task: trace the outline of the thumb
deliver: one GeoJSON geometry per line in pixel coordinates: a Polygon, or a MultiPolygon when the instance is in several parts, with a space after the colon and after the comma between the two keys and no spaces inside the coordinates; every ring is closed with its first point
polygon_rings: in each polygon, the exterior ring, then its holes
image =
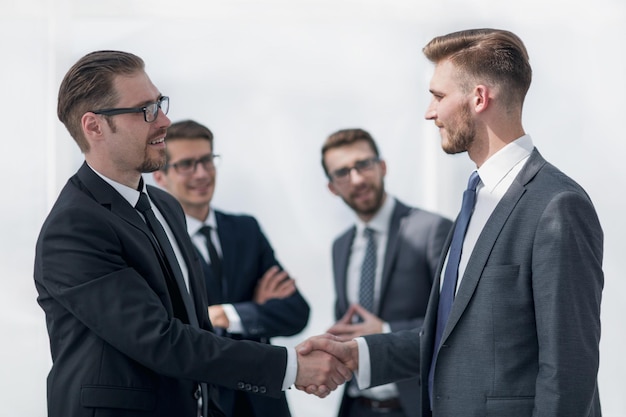
{"type": "Polygon", "coordinates": [[[310,353],[314,350],[319,349],[322,344],[323,346],[323,341],[327,339],[332,340],[336,340],[336,337],[334,335],[327,333],[321,335],[312,337],[306,340],[297,346],[296,347],[296,351],[302,355],[306,355],[310,353]]]}

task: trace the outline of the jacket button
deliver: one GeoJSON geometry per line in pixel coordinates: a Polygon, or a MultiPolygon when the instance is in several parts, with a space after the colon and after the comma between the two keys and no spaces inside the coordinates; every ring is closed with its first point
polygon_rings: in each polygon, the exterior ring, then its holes
{"type": "Polygon", "coordinates": [[[267,390],[266,389],[266,388],[262,386],[262,387],[259,388],[259,392],[262,394],[265,394],[267,390]]]}
{"type": "Polygon", "coordinates": [[[245,384],[245,389],[246,391],[250,391],[252,387],[251,384],[245,384]]]}
{"type": "Polygon", "coordinates": [[[259,391],[259,387],[257,386],[253,386],[252,388],[252,392],[254,393],[258,393],[259,391]]]}
{"type": "Polygon", "coordinates": [[[242,382],[238,382],[237,384],[237,388],[241,390],[243,390],[245,386],[246,385],[242,382]]]}

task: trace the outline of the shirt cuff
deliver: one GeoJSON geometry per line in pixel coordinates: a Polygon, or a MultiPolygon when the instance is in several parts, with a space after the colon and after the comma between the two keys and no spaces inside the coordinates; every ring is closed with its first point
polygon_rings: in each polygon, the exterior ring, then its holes
{"type": "Polygon", "coordinates": [[[362,390],[369,387],[371,383],[371,375],[370,356],[369,349],[367,343],[363,337],[359,337],[354,339],[357,343],[358,349],[358,369],[354,372],[356,381],[359,388],[362,390]]]}
{"type": "Polygon", "coordinates": [[[244,333],[244,331],[241,319],[235,308],[232,304],[222,304],[223,310],[229,321],[229,327],[226,329],[229,333],[242,334],[244,333]]]}
{"type": "Polygon", "coordinates": [[[389,323],[387,322],[383,322],[382,327],[382,333],[391,333],[391,327],[389,323]]]}
{"type": "Polygon", "coordinates": [[[297,363],[297,354],[295,348],[286,348],[287,352],[287,360],[285,376],[283,381],[282,390],[284,391],[288,389],[295,384],[297,373],[298,364],[297,363]]]}

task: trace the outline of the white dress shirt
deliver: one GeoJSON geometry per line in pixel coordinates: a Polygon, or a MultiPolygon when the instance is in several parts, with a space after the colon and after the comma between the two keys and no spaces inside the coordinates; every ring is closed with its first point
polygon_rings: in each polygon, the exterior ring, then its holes
{"type": "MultiPolygon", "coordinates": [[[[207,247],[206,236],[198,231],[204,226],[211,226],[211,236],[212,242],[219,256],[223,258],[223,253],[217,230],[218,230],[214,211],[211,208],[206,219],[203,223],[197,219],[190,216],[186,215],[187,227],[188,232],[191,237],[194,244],[200,252],[206,262],[209,264],[211,263],[207,247]]],[[[229,321],[229,326],[226,330],[231,333],[236,334],[242,334],[244,330],[241,318],[232,304],[221,304],[221,305],[229,321]]],[[[233,277],[228,277],[231,279],[237,279],[233,277]]]]}
{"type": "MultiPolygon", "coordinates": [[[[374,291],[374,314],[376,314],[380,301],[382,275],[391,219],[396,202],[395,198],[387,193],[384,203],[378,212],[367,224],[357,217],[356,224],[356,231],[350,254],[347,272],[346,293],[349,303],[359,303],[359,290],[362,264],[365,256],[367,241],[364,231],[367,227],[375,231],[375,235],[377,252],[374,291]]],[[[349,395],[354,397],[361,396],[379,400],[391,399],[398,396],[398,391],[395,382],[361,391],[353,384],[349,385],[349,395]]],[[[387,334],[391,331],[389,323],[384,322],[382,332],[387,334]]]]}
{"type": "MultiPolygon", "coordinates": [[[[469,259],[476,243],[489,218],[527,161],[534,147],[532,140],[529,135],[524,135],[504,147],[492,156],[477,170],[481,180],[477,187],[476,204],[464,239],[458,274],[457,291],[461,284],[463,275],[469,259]]],[[[357,338],[359,362],[359,372],[355,374],[359,387],[369,387],[371,379],[371,372],[369,350],[367,344],[363,338],[357,338]]],[[[439,283],[443,285],[443,276],[439,283]]],[[[444,265],[442,272],[446,270],[444,265]]]]}
{"type": "MultiPolygon", "coordinates": [[[[152,203],[146,190],[146,186],[145,181],[142,181],[143,189],[140,191],[117,182],[105,176],[94,169],[90,166],[93,171],[106,182],[114,188],[123,198],[127,200],[132,207],[135,207],[139,199],[141,191],[145,193],[150,201],[151,207],[156,217],[163,227],[177,259],[184,278],[185,284],[189,292],[189,274],[186,262],[181,262],[182,257],[182,253],[174,236],[169,225],[159,210],[157,206],[152,203]]],[[[144,216],[138,212],[138,213],[142,218],[144,216]]]]}
{"type": "Polygon", "coordinates": [[[359,291],[361,275],[361,268],[364,260],[368,240],[365,236],[365,228],[373,229],[375,238],[377,251],[376,256],[376,265],[374,291],[374,311],[377,311],[379,305],[382,277],[382,273],[388,237],[389,227],[395,204],[395,199],[388,194],[381,208],[377,214],[372,218],[370,222],[365,223],[357,217],[356,224],[356,231],[352,246],[348,263],[346,289],[347,300],[351,303],[359,303],[359,291]]]}

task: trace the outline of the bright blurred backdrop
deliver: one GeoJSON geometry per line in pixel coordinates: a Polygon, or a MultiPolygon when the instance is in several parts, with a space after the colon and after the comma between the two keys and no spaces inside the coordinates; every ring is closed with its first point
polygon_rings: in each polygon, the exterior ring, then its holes
{"type": "MultiPolygon", "coordinates": [[[[605,232],[605,283],[599,384],[605,417],[626,417],[626,368],[624,327],[626,283],[621,262],[626,211],[624,158],[626,146],[621,124],[626,110],[626,3],[622,0],[597,0],[591,3],[554,0],[501,1],[497,0],[418,2],[414,0],[175,0],[111,0],[104,2],[72,0],[0,0],[0,119],[5,130],[5,156],[0,166],[5,189],[0,212],[0,332],[0,415],[34,417],[46,415],[45,380],[51,364],[43,312],[38,308],[32,276],[34,245],[41,224],[63,184],[82,162],[82,154],[55,116],[58,85],[68,68],[84,54],[97,49],[122,49],[143,57],[152,80],[171,100],[170,119],[193,118],[214,130],[216,151],[222,155],[214,206],[229,211],[256,215],[285,267],[290,271],[313,308],[310,323],[302,334],[273,341],[291,347],[308,336],[321,333],[332,324],[333,291],[330,258],[330,242],[354,220],[349,210],[328,191],[320,163],[320,147],[327,135],[340,128],[360,127],[372,132],[388,165],[387,190],[404,201],[455,218],[465,180],[472,167],[466,155],[448,156],[441,151],[437,129],[423,118],[429,98],[428,83],[432,68],[420,50],[434,36],[466,28],[495,27],[515,31],[527,45],[535,75],[525,106],[524,125],[543,155],[583,185],[594,200],[605,232]]],[[[290,389],[288,396],[294,417],[335,416],[339,397],[338,391],[324,401],[290,389]]]]}

